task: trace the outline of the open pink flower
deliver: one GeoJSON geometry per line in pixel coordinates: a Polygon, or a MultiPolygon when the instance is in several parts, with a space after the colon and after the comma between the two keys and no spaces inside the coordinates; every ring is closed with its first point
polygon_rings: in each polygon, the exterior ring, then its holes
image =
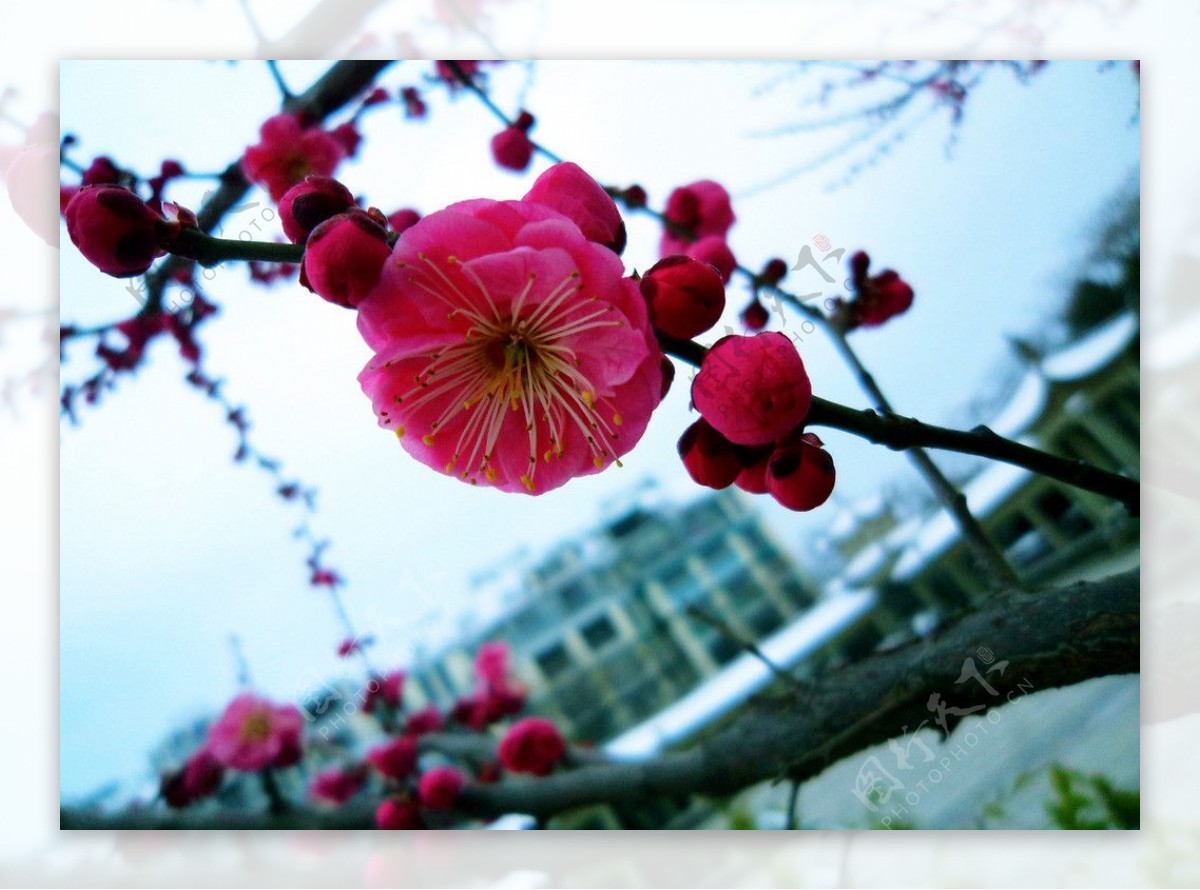
{"type": "Polygon", "coordinates": [[[266,120],[260,129],[260,142],[247,148],[242,159],[242,169],[248,179],[265,187],[277,203],[291,186],[304,180],[307,175],[331,176],[345,154],[345,148],[339,139],[319,127],[304,127],[299,116],[282,112],[266,120]]]}
{"type": "Polygon", "coordinates": [[[224,766],[247,771],[257,771],[271,765],[290,765],[296,761],[290,758],[299,751],[299,740],[303,727],[303,718],[298,709],[290,705],[277,706],[266,700],[250,693],[244,693],[233,699],[219,719],[209,727],[207,747],[212,756],[224,766]]]}
{"type": "Polygon", "coordinates": [[[544,493],[577,476],[599,472],[629,451],[640,438],[661,395],[660,354],[637,283],[625,278],[617,255],[587,239],[573,220],[539,202],[478,200],[461,202],[425,217],[400,237],[377,285],[359,304],[359,329],[376,354],[358,378],[383,427],[394,430],[405,449],[422,462],[464,481],[512,492],[544,493]]]}

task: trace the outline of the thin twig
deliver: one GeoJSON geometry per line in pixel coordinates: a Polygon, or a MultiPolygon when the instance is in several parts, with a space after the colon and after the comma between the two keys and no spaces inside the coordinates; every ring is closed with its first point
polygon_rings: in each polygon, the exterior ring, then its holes
{"type": "Polygon", "coordinates": [[[785,830],[797,830],[799,821],[798,816],[798,803],[802,782],[797,779],[792,779],[787,805],[785,830]]]}
{"type": "MultiPolygon", "coordinates": [[[[835,428],[898,451],[916,448],[933,448],[978,456],[1014,465],[1121,502],[1133,517],[1140,514],[1140,485],[1138,481],[1077,460],[1062,458],[1003,437],[983,425],[969,431],[953,430],[894,414],[855,409],[815,396],[805,424],[835,428]]],[[[666,337],[659,337],[665,352],[697,367],[701,366],[708,349],[698,343],[666,337]]]]}
{"type": "Polygon", "coordinates": [[[744,650],[762,662],[777,678],[794,687],[802,687],[803,683],[769,659],[762,651],[753,640],[740,633],[726,622],[716,616],[711,614],[698,605],[692,604],[686,608],[687,614],[705,623],[736,643],[744,650]]]}
{"type": "Polygon", "coordinates": [[[269,59],[265,62],[285,102],[291,101],[295,95],[288,86],[281,73],[277,60],[269,59]]]}

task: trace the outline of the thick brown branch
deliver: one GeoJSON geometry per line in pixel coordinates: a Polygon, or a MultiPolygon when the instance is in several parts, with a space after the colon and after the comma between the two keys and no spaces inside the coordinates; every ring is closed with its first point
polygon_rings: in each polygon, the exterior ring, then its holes
{"type": "MultiPolygon", "coordinates": [[[[722,731],[696,747],[636,763],[591,763],[544,778],[510,777],[496,784],[467,786],[459,800],[464,814],[487,818],[513,812],[545,817],[590,804],[627,802],[697,793],[723,795],[764,781],[786,777],[804,781],[832,763],[930,719],[929,698],[935,692],[949,708],[1002,704],[1007,696],[1078,683],[1095,677],[1139,671],[1139,573],[1134,571],[1095,582],[1084,582],[1043,592],[1009,592],[987,598],[985,607],[962,617],[929,638],[871,656],[816,681],[802,692],[790,688],[752,702],[722,731]],[[959,683],[965,662],[985,647],[1008,666],[987,675],[994,697],[973,680],[959,683]]],[[[63,810],[62,828],[331,828],[371,827],[374,801],[363,801],[334,812],[301,809],[279,816],[244,814],[166,813],[144,810],[111,815],[63,810]]],[[[493,742],[478,736],[453,753],[473,759],[487,756],[493,742]]],[[[459,745],[451,736],[425,742],[448,751],[459,745]]]]}

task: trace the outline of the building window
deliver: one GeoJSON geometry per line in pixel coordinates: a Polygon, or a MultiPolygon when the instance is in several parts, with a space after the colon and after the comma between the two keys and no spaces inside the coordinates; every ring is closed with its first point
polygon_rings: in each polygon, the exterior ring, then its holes
{"type": "Polygon", "coordinates": [[[581,583],[577,581],[569,584],[562,588],[560,596],[568,612],[576,610],[588,604],[591,599],[591,597],[586,587],[581,583]]]}
{"type": "Polygon", "coordinates": [[[710,654],[719,666],[727,663],[740,653],[741,647],[735,640],[723,635],[719,635],[714,638],[709,647],[710,654]]]}
{"type": "Polygon", "coordinates": [[[563,644],[555,644],[534,657],[535,661],[543,675],[548,679],[552,679],[560,675],[570,667],[570,658],[563,644]]]}
{"type": "Polygon", "coordinates": [[[591,648],[598,650],[617,637],[617,632],[611,620],[605,615],[601,615],[584,626],[581,632],[584,639],[591,648]]]}
{"type": "Polygon", "coordinates": [[[760,638],[768,635],[778,629],[782,625],[783,620],[778,611],[769,603],[764,602],[753,612],[749,619],[749,623],[756,636],[760,638]]]}
{"type": "Polygon", "coordinates": [[[1039,510],[1053,525],[1057,529],[1070,537],[1083,535],[1092,530],[1093,524],[1079,506],[1057,488],[1052,488],[1037,499],[1036,505],[1039,510]]]}

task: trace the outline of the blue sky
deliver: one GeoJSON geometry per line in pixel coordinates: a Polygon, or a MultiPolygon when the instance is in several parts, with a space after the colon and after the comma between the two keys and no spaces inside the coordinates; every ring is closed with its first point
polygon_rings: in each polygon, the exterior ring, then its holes
{"type": "MultiPolygon", "coordinates": [[[[1005,334],[1035,332],[1055,309],[1106,198],[1137,172],[1136,83],[1123,66],[1100,74],[1094,62],[1053,63],[1026,87],[998,70],[970,97],[958,144],[947,158],[945,118],[937,116],[846,189],[824,191],[837,166],[737,199],[815,151],[823,137],[760,137],[752,134],[796,117],[797,90],[757,91],[772,75],[764,63],[544,63],[532,72],[513,64],[494,72],[497,99],[513,108],[520,93],[540,120],[534,136],[605,181],[642,183],[659,206],[672,186],[701,177],[718,178],[733,192],[739,220],[729,239],[740,260],[753,267],[775,254],[791,260],[817,232],[900,270],[918,292],[913,310],[882,329],[856,334],[856,344],[901,411],[943,422],[997,373],[1006,356],[1005,334]]],[[[145,771],[147,749],[183,719],[220,707],[236,688],[228,637],[239,633],[256,685],[282,699],[351,668],[332,653],[340,634],[326,598],[306,586],[302,548],[289,538],[297,515],[273,496],[268,478],[230,462],[235,441],[218,408],[181,383],[185,367],[168,343],[160,343],[142,372],[61,435],[61,774],[65,797],[145,771]]],[[[368,354],[348,314],[295,287],[249,288],[243,268],[218,269],[208,289],[224,311],[202,330],[208,371],[229,380],[229,397],[248,406],[257,444],[321,491],[317,530],[333,539],[330,559],[350,580],[345,602],[361,629],[377,635],[376,662],[402,664],[414,637],[429,633],[429,616],[470,614],[469,576],[522,546],[536,551],[591,525],[609,502],[649,476],[683,497],[695,492],[675,457],[674,442],[689,420],[685,387],[678,385],[625,465],[536,499],[470,489],[414,463],[376,423],[355,379],[368,354]]],[[[274,85],[259,64],[73,62],[62,69],[62,127],[82,138],[80,157],[106,153],[143,172],[173,155],[195,170],[219,169],[255,138],[256,126],[278,106],[274,85]]],[[[521,196],[543,164],[521,178],[493,168],[485,146],[496,125],[469,96],[451,103],[435,98],[428,126],[405,125],[390,112],[367,119],[363,157],[338,175],[385,211],[412,205],[427,213],[460,198],[521,196]]],[[[789,541],[820,531],[837,509],[910,472],[905,459],[832,432],[825,438],[840,471],[835,504],[798,518],[762,497],[761,509],[789,541]]],[[[69,248],[60,259],[63,320],[92,323],[129,315],[136,307],[122,283],[100,276],[69,248]]],[[[819,335],[809,335],[800,346],[818,394],[858,406],[866,403],[819,335]]],[[[627,265],[643,269],[655,261],[656,228],[639,218],[631,222],[627,265]]],[[[323,65],[286,62],[284,72],[303,87],[323,65]]],[[[85,349],[74,349],[63,380],[79,380],[90,365],[85,349]]],[[[260,205],[229,219],[230,233],[264,222],[260,205]]],[[[416,82],[427,67],[418,61],[388,74],[388,82],[416,82]]],[[[730,318],[745,298],[736,284],[730,290],[730,318]]],[[[184,204],[200,198],[199,186],[177,193],[184,204]]]]}

